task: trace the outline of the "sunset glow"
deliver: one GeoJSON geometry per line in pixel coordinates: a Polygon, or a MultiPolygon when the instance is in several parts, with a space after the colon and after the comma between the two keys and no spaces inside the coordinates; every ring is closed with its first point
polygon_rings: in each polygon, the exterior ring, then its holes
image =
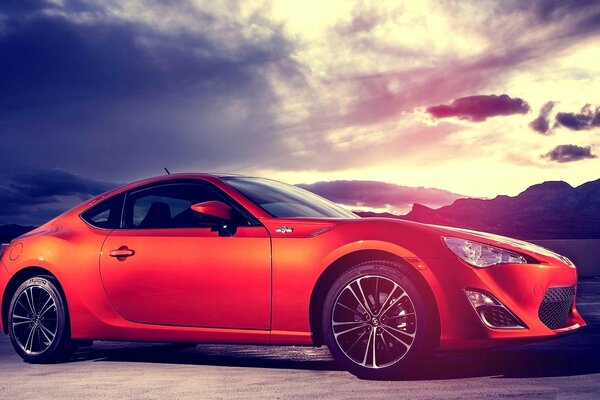
{"type": "MultiPolygon", "coordinates": [[[[569,163],[552,162],[541,157],[556,146],[567,143],[596,148],[600,143],[599,126],[585,132],[575,132],[559,126],[549,135],[536,134],[528,125],[547,101],[557,102],[552,117],[558,112],[577,112],[587,104],[600,105],[600,38],[594,28],[577,32],[576,21],[586,20],[587,14],[564,14],[555,9],[557,22],[536,20],[535,7],[510,10],[492,2],[464,3],[451,7],[446,3],[424,1],[408,3],[388,2],[382,8],[379,1],[366,6],[334,7],[333,11],[310,14],[279,3],[272,15],[284,24],[288,32],[308,49],[295,51],[295,59],[310,69],[311,90],[304,96],[292,90],[285,91],[284,102],[289,110],[311,108],[315,101],[322,101],[322,110],[369,122],[330,127],[320,134],[328,139],[330,156],[343,159],[339,167],[289,170],[277,169],[259,169],[259,173],[296,183],[317,180],[355,179],[378,180],[412,186],[437,187],[473,196],[490,197],[499,194],[517,194],[528,186],[546,180],[564,180],[574,185],[598,178],[600,160],[595,158],[569,163]],[[434,120],[423,109],[428,105],[449,102],[464,95],[503,94],[523,99],[530,105],[529,113],[490,118],[482,122],[466,122],[458,119],[434,120]]],[[[308,142],[299,153],[319,154],[308,142]]],[[[310,114],[314,118],[326,117],[315,112],[310,114]]]]}
{"type": "Polygon", "coordinates": [[[57,170],[109,185],[162,174],[164,166],[175,172],[201,171],[255,174],[293,183],[344,180],[382,181],[406,186],[438,188],[466,196],[493,197],[499,194],[516,195],[529,186],[547,180],[563,180],[574,186],[600,177],[600,38],[598,2],[444,1],[390,2],[374,1],[264,1],[220,2],[86,1],[79,3],[47,0],[26,6],[14,1],[0,6],[0,69],[3,148],[11,150],[0,159],[3,174],[0,180],[10,200],[17,196],[13,182],[20,173],[43,179],[43,171],[57,170]]]}

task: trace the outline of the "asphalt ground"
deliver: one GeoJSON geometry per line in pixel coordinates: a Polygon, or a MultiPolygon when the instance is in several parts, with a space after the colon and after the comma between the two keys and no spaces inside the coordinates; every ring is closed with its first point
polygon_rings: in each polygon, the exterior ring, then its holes
{"type": "Polygon", "coordinates": [[[31,365],[23,362],[15,353],[7,336],[0,336],[0,399],[221,399],[291,399],[298,398],[357,399],[432,399],[487,399],[491,398],[566,399],[579,398],[600,399],[600,278],[580,280],[578,292],[578,308],[588,323],[587,327],[573,334],[555,340],[522,346],[507,347],[489,351],[441,352],[414,372],[411,377],[395,381],[363,381],[340,369],[333,361],[326,348],[219,345],[199,345],[192,349],[178,350],[167,344],[112,342],[97,342],[91,347],[78,350],[72,362],[52,365],[31,365]]]}

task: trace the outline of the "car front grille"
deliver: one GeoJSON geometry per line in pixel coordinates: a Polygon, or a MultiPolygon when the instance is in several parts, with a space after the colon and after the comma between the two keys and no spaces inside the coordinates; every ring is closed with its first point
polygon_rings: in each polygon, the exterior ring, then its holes
{"type": "Polygon", "coordinates": [[[541,321],[550,329],[557,329],[565,326],[568,316],[573,304],[575,296],[575,286],[568,287],[560,287],[550,288],[546,291],[538,312],[538,315],[541,321]]]}

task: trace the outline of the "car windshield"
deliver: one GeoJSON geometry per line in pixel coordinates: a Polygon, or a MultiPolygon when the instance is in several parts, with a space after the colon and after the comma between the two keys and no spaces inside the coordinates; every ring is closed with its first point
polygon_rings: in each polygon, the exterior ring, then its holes
{"type": "Polygon", "coordinates": [[[237,177],[225,177],[221,179],[234,188],[265,211],[271,215],[278,218],[291,218],[295,217],[314,218],[359,218],[357,215],[332,202],[304,189],[269,179],[259,178],[237,177]]]}

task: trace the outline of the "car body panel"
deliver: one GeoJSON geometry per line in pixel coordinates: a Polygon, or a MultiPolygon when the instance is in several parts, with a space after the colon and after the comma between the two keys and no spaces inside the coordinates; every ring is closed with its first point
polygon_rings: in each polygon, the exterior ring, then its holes
{"type": "Polygon", "coordinates": [[[411,267],[431,290],[440,324],[440,347],[448,349],[486,347],[555,337],[586,325],[573,304],[566,327],[553,330],[542,324],[536,313],[547,288],[577,285],[577,270],[550,253],[534,246],[487,234],[385,218],[345,219],[274,218],[214,175],[180,174],[150,179],[123,186],[85,202],[26,235],[14,240],[10,246],[23,245],[19,258],[11,259],[8,251],[4,253],[0,270],[0,290],[5,304],[7,300],[6,286],[19,272],[31,267],[43,268],[55,276],[66,296],[73,338],[154,341],[175,341],[314,345],[314,333],[310,318],[311,302],[317,282],[336,261],[364,251],[382,252],[411,267]],[[232,198],[258,221],[256,226],[240,227],[234,237],[218,237],[216,233],[194,228],[147,232],[99,229],[86,224],[80,217],[81,213],[106,198],[140,187],[170,180],[199,180],[210,183],[232,198]],[[505,264],[481,269],[465,264],[443,245],[442,236],[451,236],[491,244],[526,255],[535,261],[528,264],[505,264]],[[468,288],[484,290],[491,293],[527,325],[527,329],[492,329],[483,325],[468,301],[464,291],[468,288]],[[136,250],[135,256],[122,262],[108,253],[124,245],[136,250]],[[136,290],[127,291],[128,284],[136,290]]]}
{"type": "Polygon", "coordinates": [[[364,250],[376,250],[387,251],[402,257],[408,257],[415,256],[411,252],[395,244],[381,240],[366,240],[371,229],[372,223],[363,223],[363,229],[359,230],[348,226],[348,221],[336,221],[334,228],[315,236],[309,236],[303,235],[294,237],[293,234],[279,234],[275,232],[276,227],[284,226],[293,228],[294,232],[306,229],[318,232],[332,224],[315,221],[296,221],[292,219],[263,219],[262,221],[273,236],[273,310],[272,329],[277,330],[310,331],[309,320],[309,309],[312,292],[316,282],[327,267],[337,260],[347,255],[364,250]]]}
{"type": "Polygon", "coordinates": [[[221,237],[209,228],[143,230],[139,229],[115,230],[105,239],[100,258],[100,270],[104,287],[111,303],[117,312],[127,320],[148,324],[251,329],[270,329],[271,287],[271,248],[269,235],[263,226],[239,227],[233,237],[221,237]],[[135,251],[133,257],[110,257],[110,251],[124,246],[135,251]]]}

